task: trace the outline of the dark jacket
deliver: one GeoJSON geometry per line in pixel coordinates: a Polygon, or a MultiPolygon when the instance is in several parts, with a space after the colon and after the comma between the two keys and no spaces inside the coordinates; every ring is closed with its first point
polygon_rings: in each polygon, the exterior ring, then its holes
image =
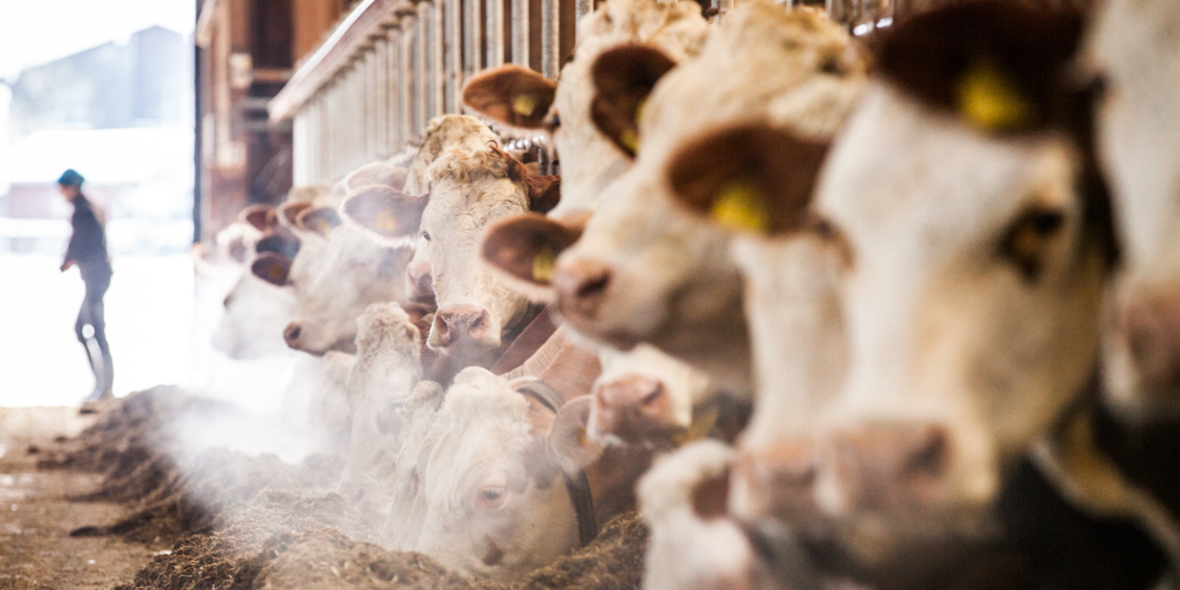
{"type": "Polygon", "coordinates": [[[63,265],[73,262],[77,264],[84,280],[109,278],[112,272],[107,252],[103,228],[99,222],[89,202],[84,196],[80,195],[73,200],[74,210],[71,220],[73,231],[64,260],[63,265]]]}

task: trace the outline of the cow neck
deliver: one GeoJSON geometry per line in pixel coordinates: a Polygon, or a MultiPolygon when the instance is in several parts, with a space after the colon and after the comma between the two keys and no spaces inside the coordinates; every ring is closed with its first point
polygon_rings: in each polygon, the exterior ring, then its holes
{"type": "Polygon", "coordinates": [[[557,329],[558,325],[549,311],[547,306],[530,305],[524,317],[519,324],[524,327],[514,334],[511,342],[490,369],[494,374],[502,375],[519,367],[539,350],[550,338],[557,329]]]}
{"type": "Polygon", "coordinates": [[[1067,501],[1100,517],[1129,519],[1141,526],[1164,553],[1168,561],[1172,579],[1180,579],[1180,528],[1174,515],[1151,491],[1132,480],[1119,462],[1110,455],[1109,448],[1103,448],[1097,435],[1099,426],[1110,427],[1109,416],[1105,416],[1097,394],[1099,379],[1094,378],[1087,394],[1070,407],[1050,434],[1036,443],[1031,456],[1033,463],[1067,501]]]}
{"type": "MultiPolygon", "coordinates": [[[[586,546],[596,538],[598,533],[593,497],[590,488],[589,480],[583,468],[571,475],[562,468],[561,472],[566,489],[576,513],[580,546],[586,546]]],[[[538,379],[519,385],[516,390],[520,393],[533,398],[546,408],[556,414],[564,404],[564,400],[554,389],[544,382],[538,379]]]]}

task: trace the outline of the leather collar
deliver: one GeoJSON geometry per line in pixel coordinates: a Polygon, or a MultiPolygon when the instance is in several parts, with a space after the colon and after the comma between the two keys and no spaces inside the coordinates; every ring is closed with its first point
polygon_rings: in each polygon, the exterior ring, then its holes
{"type": "MultiPolygon", "coordinates": [[[[563,479],[569,496],[575,510],[577,520],[580,546],[586,546],[596,538],[598,533],[594,504],[588,478],[584,469],[580,469],[573,475],[562,470],[563,479]]],[[[552,387],[540,380],[533,380],[517,387],[517,391],[535,399],[556,414],[564,404],[563,400],[552,387]]]]}

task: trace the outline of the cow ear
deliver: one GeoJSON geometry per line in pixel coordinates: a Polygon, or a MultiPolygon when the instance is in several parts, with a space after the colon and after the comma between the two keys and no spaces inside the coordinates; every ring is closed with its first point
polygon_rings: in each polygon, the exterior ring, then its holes
{"type": "Polygon", "coordinates": [[[360,167],[351,172],[344,180],[344,185],[348,192],[353,192],[363,187],[372,185],[387,186],[400,191],[404,186],[409,170],[383,162],[373,162],[360,167]]]}
{"type": "Polygon", "coordinates": [[[528,175],[526,181],[529,193],[530,211],[541,213],[547,213],[553,209],[559,204],[561,197],[561,175],[550,175],[538,176],[528,175]]]}
{"type": "Polygon", "coordinates": [[[529,129],[541,128],[554,100],[557,86],[555,82],[528,68],[517,65],[506,65],[501,67],[484,71],[469,80],[463,89],[463,101],[466,106],[498,122],[515,127],[529,129]]]}
{"type": "Polygon", "coordinates": [[[730,475],[729,469],[727,468],[719,473],[706,476],[694,483],[691,496],[693,511],[701,520],[710,520],[726,516],[728,512],[728,506],[730,475]]]}
{"type": "Polygon", "coordinates": [[[597,128],[628,155],[634,156],[638,147],[638,120],[648,96],[659,79],[677,64],[662,51],[649,46],[637,44],[627,44],[606,51],[599,55],[592,67],[591,74],[595,94],[591,106],[591,118],[597,128]]]}
{"type": "Polygon", "coordinates": [[[505,218],[494,222],[485,233],[481,245],[481,257],[488,266],[508,280],[512,287],[538,302],[551,300],[550,282],[557,257],[580,238],[587,217],[569,220],[556,220],[538,214],[528,213],[505,218]]]}
{"type": "Polygon", "coordinates": [[[293,259],[298,252],[300,245],[299,239],[282,227],[277,229],[257,242],[255,246],[255,252],[260,255],[267,252],[271,252],[289,258],[293,259]]]}
{"type": "Polygon", "coordinates": [[[266,252],[259,255],[251,265],[251,270],[254,275],[267,282],[277,286],[284,286],[288,284],[289,273],[291,265],[291,259],[273,252],[266,252]]]}
{"type": "Polygon", "coordinates": [[[268,205],[259,205],[255,204],[247,207],[239,213],[239,220],[250,225],[260,232],[265,232],[273,227],[276,219],[274,213],[274,208],[268,205]]]}
{"type": "Polygon", "coordinates": [[[953,113],[967,124],[986,132],[1007,133],[1035,130],[1049,124],[1058,114],[1063,75],[1074,62],[1083,33],[1083,18],[1075,12],[1041,10],[1013,2],[970,2],[929,11],[902,22],[884,37],[877,53],[879,70],[883,76],[912,96],[953,113]]]}
{"type": "Polygon", "coordinates": [[[405,245],[416,235],[429,196],[410,196],[386,186],[369,186],[359,189],[346,198],[340,209],[345,220],[352,223],[391,245],[405,245]]]}
{"type": "Polygon", "coordinates": [[[285,203],[278,208],[278,218],[279,222],[287,227],[294,228],[298,227],[297,222],[298,215],[304,211],[312,207],[311,203],[303,201],[289,202],[285,203]]]}
{"type": "Polygon", "coordinates": [[[719,131],[692,142],[675,153],[669,164],[668,177],[674,199],[687,208],[728,229],[765,235],[781,234],[802,229],[809,221],[809,208],[815,183],[827,151],[826,145],[798,138],[787,132],[763,126],[742,126],[719,131]]]}
{"type": "Polygon", "coordinates": [[[576,397],[561,407],[546,438],[548,454],[558,467],[567,473],[575,473],[597,461],[605,449],[605,443],[592,441],[587,435],[587,426],[591,409],[591,395],[576,397]]]}
{"type": "Polygon", "coordinates": [[[330,237],[332,231],[342,223],[340,216],[334,209],[326,207],[304,209],[296,218],[296,225],[301,229],[315,234],[327,239],[330,237]]]}

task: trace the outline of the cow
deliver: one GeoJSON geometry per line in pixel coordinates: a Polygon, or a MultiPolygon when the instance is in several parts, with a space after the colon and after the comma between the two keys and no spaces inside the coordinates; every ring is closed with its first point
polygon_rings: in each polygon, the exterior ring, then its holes
{"type": "Polygon", "coordinates": [[[688,444],[660,458],[639,482],[640,513],[651,530],[644,565],[643,586],[644,590],[708,590],[724,588],[739,588],[747,590],[805,590],[821,588],[819,575],[805,557],[800,545],[784,531],[775,530],[775,524],[763,525],[765,532],[730,515],[727,510],[727,499],[730,493],[729,473],[736,459],[733,449],[716,440],[704,440],[688,444]]]}
{"type": "MultiPolygon", "coordinates": [[[[594,12],[579,21],[576,46],[570,60],[564,65],[557,81],[550,80],[530,69],[516,65],[508,65],[483,71],[467,81],[462,97],[466,106],[508,127],[549,134],[561,164],[562,180],[562,200],[549,214],[554,217],[564,217],[594,210],[605,187],[630,167],[630,159],[593,125],[594,97],[591,70],[600,54],[609,49],[623,46],[663,56],[666,65],[685,62],[695,57],[707,33],[707,25],[697,4],[685,1],[662,3],[651,0],[610,0],[599,5],[594,12]]],[[[653,72],[651,78],[658,78],[659,72],[653,72]]]]}
{"type": "Polygon", "coordinates": [[[733,488],[728,496],[734,516],[750,520],[772,517],[786,520],[793,516],[789,496],[775,493],[790,487],[795,479],[806,476],[791,459],[789,442],[810,435],[814,422],[838,394],[846,372],[848,356],[838,289],[847,254],[840,241],[832,238],[808,211],[815,183],[828,150],[828,143],[803,140],[786,130],[755,123],[722,129],[682,147],[671,159],[666,173],[672,194],[683,207],[732,235],[731,255],[742,273],[745,309],[751,337],[756,384],[755,407],[749,426],[742,432],[732,470],[733,488]]]}
{"type": "MultiPolygon", "coordinates": [[[[1087,433],[1072,426],[1095,375],[1103,295],[1118,259],[1109,201],[1094,151],[1092,109],[1098,92],[1072,75],[1082,27],[1076,15],[1042,12],[1001,3],[971,3],[912,17],[883,40],[879,53],[880,71],[831,150],[810,203],[802,199],[791,223],[813,218],[829,245],[843,253],[836,285],[848,355],[847,375],[836,397],[820,412],[812,435],[779,446],[779,461],[795,463],[799,476],[778,490],[797,511],[789,523],[807,537],[839,551],[863,579],[882,584],[923,585],[958,574],[947,562],[974,559],[971,550],[1005,535],[1020,537],[1052,517],[1022,504],[1038,486],[1014,487],[1030,458],[1063,498],[1074,501],[1075,493],[1045,458],[1046,439],[1059,443],[1087,433]]],[[[1161,562],[1157,548],[1136,554],[1098,537],[1105,550],[1091,553],[1089,544],[1063,544],[1054,533],[1031,548],[1034,569],[1081,557],[1071,578],[1099,588],[1158,579],[1159,570],[1137,577],[1161,562]]],[[[1139,515],[1097,512],[1103,518],[1139,515]]],[[[1079,508],[1058,502],[1060,512],[1079,508]]]]}
{"type": "MultiPolygon", "coordinates": [[[[418,238],[425,242],[438,308],[427,340],[430,346],[468,363],[489,366],[507,344],[534,318],[537,311],[528,300],[506,289],[500,280],[476,263],[475,252],[480,233],[493,219],[527,211],[549,211],[559,199],[558,178],[532,176],[521,164],[498,148],[486,126],[470,116],[447,115],[432,122],[433,129],[454,131],[420,179],[412,166],[405,190],[430,190],[419,197],[383,187],[369,187],[349,196],[341,208],[345,216],[390,243],[405,243],[418,238]]],[[[434,141],[421,147],[419,158],[433,149],[434,141]]]]}
{"type": "MultiPolygon", "coordinates": [[[[714,126],[744,121],[777,120],[802,133],[823,138],[834,133],[863,87],[867,65],[864,57],[848,34],[820,13],[809,10],[787,10],[769,3],[752,2],[736,7],[710,35],[699,57],[667,72],[638,110],[634,99],[613,91],[600,96],[608,124],[600,127],[613,133],[616,145],[638,147],[632,168],[604,190],[604,200],[584,227],[554,219],[544,224],[535,221],[520,260],[531,261],[530,253],[561,253],[554,268],[539,278],[527,273],[531,266],[506,264],[507,270],[535,283],[539,293],[554,295],[565,322],[594,340],[625,349],[645,341],[707,372],[718,388],[746,397],[752,392],[748,337],[742,312],[740,281],[736,267],[729,260],[726,236],[677,209],[667,196],[662,174],[666,160],[680,143],[714,126]],[[639,114],[637,132],[623,124],[632,112],[639,114]]],[[[635,64],[625,67],[603,67],[598,71],[600,87],[628,88],[634,85],[611,77],[647,69],[635,64]]],[[[624,50],[599,56],[605,64],[643,63],[658,57],[624,50]]]]}
{"type": "Polygon", "coordinates": [[[392,477],[394,473],[396,460],[408,428],[397,409],[404,406],[423,375],[420,332],[410,316],[397,302],[372,304],[357,321],[357,358],[346,384],[351,417],[351,439],[339,490],[348,502],[363,513],[379,519],[387,518],[393,491],[392,477]]]}
{"type": "Polygon", "coordinates": [[[477,366],[461,370],[444,396],[435,397],[433,412],[417,417],[397,463],[403,491],[383,534],[382,543],[391,549],[414,550],[427,554],[456,572],[511,582],[592,540],[597,525],[615,514],[603,500],[623,491],[613,488],[613,480],[600,478],[595,472],[603,447],[583,436],[591,400],[586,395],[566,400],[527,379],[511,381],[477,366]]]}

